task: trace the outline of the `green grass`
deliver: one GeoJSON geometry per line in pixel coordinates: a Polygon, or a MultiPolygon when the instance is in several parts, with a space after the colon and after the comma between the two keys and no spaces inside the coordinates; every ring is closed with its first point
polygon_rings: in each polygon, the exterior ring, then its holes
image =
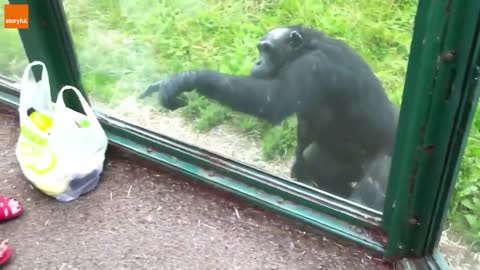
{"type": "MultiPolygon", "coordinates": [[[[372,67],[383,82],[390,98],[396,104],[400,106],[416,8],[415,0],[221,0],[141,1],[119,0],[64,0],[66,9],[81,67],[83,81],[89,94],[96,100],[115,106],[122,98],[132,95],[137,95],[150,83],[167,74],[190,69],[209,68],[233,74],[248,74],[256,55],[255,43],[267,29],[281,25],[302,24],[319,29],[346,41],[362,55],[372,67]]],[[[203,132],[221,124],[229,124],[238,128],[240,132],[254,131],[258,134],[264,158],[269,159],[291,157],[295,144],[296,137],[295,133],[296,121],[293,117],[275,127],[249,116],[234,112],[191,91],[187,96],[190,105],[181,110],[185,117],[194,121],[197,131],[203,132]]],[[[480,186],[480,165],[478,159],[480,148],[479,134],[480,122],[476,117],[464,158],[456,191],[449,210],[449,220],[470,239],[480,241],[480,218],[474,213],[480,213],[480,199],[478,195],[480,186]]],[[[21,72],[24,57],[20,41],[14,31],[0,30],[0,40],[8,42],[0,54],[0,73],[21,72]]]]}
{"type": "MultiPolygon", "coordinates": [[[[149,1],[93,1],[82,0],[78,1],[66,1],[66,8],[77,48],[86,87],[96,99],[114,106],[122,97],[143,90],[148,83],[158,80],[160,76],[183,70],[206,67],[233,74],[248,74],[256,56],[256,42],[265,30],[280,25],[300,23],[317,28],[345,40],[361,52],[384,82],[391,98],[396,104],[400,104],[411,35],[415,6],[404,1],[403,5],[396,3],[402,1],[354,1],[346,0],[340,1],[294,0],[272,1],[247,0],[235,1],[194,0],[182,1],[159,1],[154,3],[142,4],[149,1]]],[[[189,106],[181,111],[185,116],[194,120],[197,131],[206,131],[225,122],[235,124],[241,131],[258,130],[264,157],[268,159],[275,157],[288,158],[294,148],[296,120],[292,117],[279,127],[274,127],[252,117],[236,113],[202,97],[193,92],[188,94],[189,106]]]]}

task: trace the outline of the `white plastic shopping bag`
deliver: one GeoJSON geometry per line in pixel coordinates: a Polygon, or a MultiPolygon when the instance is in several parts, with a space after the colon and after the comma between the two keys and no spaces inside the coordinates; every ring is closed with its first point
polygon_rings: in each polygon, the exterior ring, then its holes
{"type": "Polygon", "coordinates": [[[56,104],[52,104],[47,70],[43,63],[36,61],[27,66],[22,77],[19,112],[21,130],[16,149],[16,155],[25,176],[34,186],[45,193],[62,201],[68,201],[76,199],[81,195],[94,189],[98,183],[103,167],[108,140],[93,111],[79,91],[71,86],[66,86],[61,89],[56,104]],[[79,98],[85,114],[81,114],[66,107],[63,98],[63,93],[68,90],[73,91],[79,98]],[[43,67],[41,80],[37,82],[30,76],[31,68],[36,65],[43,67]]]}

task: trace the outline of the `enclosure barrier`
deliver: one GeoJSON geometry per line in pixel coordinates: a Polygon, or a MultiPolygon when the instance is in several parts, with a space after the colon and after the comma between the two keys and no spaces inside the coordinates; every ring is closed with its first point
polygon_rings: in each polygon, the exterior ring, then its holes
{"type": "MultiPolygon", "coordinates": [[[[480,59],[480,2],[443,0],[433,1],[419,0],[399,123],[395,153],[393,160],[384,213],[380,213],[330,194],[314,192],[304,185],[290,182],[233,160],[222,157],[175,139],[145,129],[98,112],[98,116],[107,133],[110,143],[157,164],[179,171],[193,178],[238,195],[262,206],[302,221],[364,246],[382,255],[385,260],[396,262],[397,266],[407,269],[449,269],[437,250],[448,201],[454,187],[458,170],[480,91],[478,66],[480,59]],[[369,233],[358,233],[352,225],[367,228],[369,233]]],[[[55,100],[59,90],[65,85],[74,85],[83,91],[75,52],[61,1],[55,0],[41,1],[9,0],[13,4],[29,3],[29,30],[19,30],[20,35],[29,61],[43,61],[48,68],[53,92],[51,97],[55,100]]],[[[17,108],[19,100],[18,85],[6,78],[0,78],[0,101],[6,105],[17,108]]],[[[77,98],[65,95],[67,105],[80,111],[77,98]]]]}

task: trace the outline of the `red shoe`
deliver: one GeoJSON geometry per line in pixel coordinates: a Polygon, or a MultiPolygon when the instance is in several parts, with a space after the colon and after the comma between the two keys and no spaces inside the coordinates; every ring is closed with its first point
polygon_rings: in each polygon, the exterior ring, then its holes
{"type": "Polygon", "coordinates": [[[15,218],[19,216],[23,213],[23,208],[22,204],[18,201],[12,198],[4,196],[0,196],[0,222],[9,220],[15,218]]]}
{"type": "Polygon", "coordinates": [[[10,258],[12,253],[12,249],[11,247],[7,245],[8,241],[9,240],[5,240],[2,242],[0,242],[0,267],[7,262],[10,258]]]}

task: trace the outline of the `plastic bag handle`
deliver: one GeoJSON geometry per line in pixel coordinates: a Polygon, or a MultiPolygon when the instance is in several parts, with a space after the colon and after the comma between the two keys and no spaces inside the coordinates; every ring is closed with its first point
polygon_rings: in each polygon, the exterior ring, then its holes
{"type": "Polygon", "coordinates": [[[78,89],[72,86],[64,86],[59,92],[57,99],[56,106],[56,108],[66,108],[63,98],[63,93],[67,90],[73,90],[79,99],[81,103],[83,109],[86,114],[89,118],[97,120],[97,118],[91,107],[83,96],[78,89]]]}
{"type": "MultiPolygon", "coordinates": [[[[28,80],[29,73],[31,72],[31,68],[36,65],[38,65],[42,66],[41,79],[41,88],[44,93],[41,94],[46,95],[47,95],[49,103],[49,108],[51,105],[51,94],[49,84],[49,77],[46,66],[43,62],[39,61],[33,61],[27,65],[22,76],[22,84],[25,84],[28,80]]],[[[22,96],[26,97],[27,96],[26,92],[23,96],[21,91],[20,95],[20,99],[22,100],[22,96]]],[[[20,107],[24,107],[25,102],[20,101],[20,107]]],[[[25,88],[20,90],[25,91],[25,88]]]]}

